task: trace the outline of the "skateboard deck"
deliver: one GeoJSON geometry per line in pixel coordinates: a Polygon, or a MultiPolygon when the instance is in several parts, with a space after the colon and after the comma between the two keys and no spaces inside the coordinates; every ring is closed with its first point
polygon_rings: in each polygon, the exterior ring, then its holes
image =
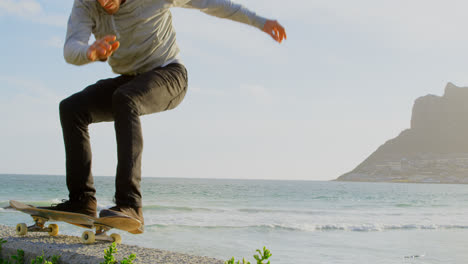
{"type": "Polygon", "coordinates": [[[123,230],[128,232],[133,231],[141,227],[141,221],[128,217],[107,217],[99,218],[77,213],[51,210],[47,209],[39,208],[16,201],[10,199],[10,206],[14,209],[30,215],[34,219],[35,224],[31,226],[21,223],[17,225],[16,229],[17,235],[26,235],[28,231],[31,232],[47,232],[49,235],[54,236],[58,235],[58,225],[52,224],[45,228],[45,223],[49,221],[57,221],[64,222],[88,229],[95,229],[95,232],[85,231],[82,235],[82,242],[86,244],[91,244],[98,240],[121,243],[121,239],[120,235],[116,234],[107,235],[106,232],[113,228],[123,230]]]}

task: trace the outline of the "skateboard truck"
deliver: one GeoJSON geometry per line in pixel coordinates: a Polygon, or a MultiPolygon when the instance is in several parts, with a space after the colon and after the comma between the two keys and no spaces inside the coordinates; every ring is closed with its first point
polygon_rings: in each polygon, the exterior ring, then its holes
{"type": "MultiPolygon", "coordinates": [[[[45,232],[52,236],[57,236],[59,232],[59,228],[57,224],[49,224],[48,227],[45,227],[45,223],[50,219],[44,217],[36,216],[32,216],[35,223],[34,225],[28,226],[24,223],[17,224],[16,229],[17,235],[24,236],[29,232],[45,232]]],[[[120,244],[122,240],[121,235],[114,233],[109,236],[106,232],[113,228],[111,227],[97,224],[94,226],[97,232],[87,231],[83,232],[81,237],[81,241],[85,244],[92,244],[96,241],[102,241],[115,242],[118,244],[120,244]]]]}
{"type": "Polygon", "coordinates": [[[38,216],[32,216],[33,219],[35,223],[34,225],[28,226],[24,223],[17,224],[16,229],[16,233],[19,235],[23,236],[27,234],[29,232],[46,232],[51,236],[57,236],[59,232],[59,228],[57,224],[49,224],[48,227],[45,227],[45,223],[50,219],[38,216]]]}
{"type": "Polygon", "coordinates": [[[83,232],[82,236],[81,237],[81,241],[85,244],[93,244],[96,240],[101,241],[116,242],[114,243],[120,244],[122,240],[120,235],[115,233],[114,233],[109,236],[106,232],[113,228],[105,225],[95,224],[95,228],[96,232],[88,231],[83,232]]]}

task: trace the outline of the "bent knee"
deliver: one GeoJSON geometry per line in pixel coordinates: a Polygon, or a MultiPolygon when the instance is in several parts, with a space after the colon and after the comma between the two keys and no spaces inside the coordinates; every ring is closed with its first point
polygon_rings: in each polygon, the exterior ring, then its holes
{"type": "Polygon", "coordinates": [[[62,100],[59,105],[59,111],[61,119],[74,119],[78,117],[82,119],[87,121],[84,122],[92,122],[88,119],[90,118],[88,112],[88,107],[83,97],[78,94],[76,94],[62,100]]]}
{"type": "Polygon", "coordinates": [[[73,98],[71,97],[67,97],[69,98],[64,99],[60,102],[59,107],[60,114],[68,114],[74,112],[75,108],[74,105],[75,104],[73,98]]]}

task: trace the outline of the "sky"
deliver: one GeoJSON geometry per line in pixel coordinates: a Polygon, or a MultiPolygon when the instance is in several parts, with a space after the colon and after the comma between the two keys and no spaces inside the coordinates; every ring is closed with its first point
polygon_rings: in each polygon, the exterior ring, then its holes
{"type": "MultiPolygon", "coordinates": [[[[301,180],[332,180],[353,169],[380,146],[410,126],[412,105],[415,99],[428,94],[443,95],[446,84],[452,82],[458,86],[468,86],[468,35],[466,31],[468,2],[464,1],[397,0],[393,1],[357,0],[236,0],[261,16],[277,20],[285,27],[288,39],[280,45],[258,29],[235,22],[210,16],[197,10],[177,8],[171,9],[182,59],[189,72],[189,89],[184,101],[174,110],[142,117],[144,144],[142,171],[144,177],[223,178],[301,180]]],[[[68,65],[63,58],[63,46],[67,23],[73,0],[0,0],[1,57],[0,62],[0,173],[65,175],[65,158],[58,109],[61,100],[102,79],[116,76],[106,63],[98,62],[83,66],[68,65]]],[[[113,123],[100,123],[89,126],[93,153],[93,175],[114,176],[116,164],[116,147],[113,123]]]]}

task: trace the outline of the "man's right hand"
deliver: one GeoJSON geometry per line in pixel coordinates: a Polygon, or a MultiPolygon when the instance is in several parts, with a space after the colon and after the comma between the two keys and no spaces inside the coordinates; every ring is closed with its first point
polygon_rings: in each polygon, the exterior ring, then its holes
{"type": "Polygon", "coordinates": [[[280,43],[284,40],[282,39],[287,39],[286,32],[284,28],[275,20],[267,20],[264,26],[263,31],[270,35],[273,39],[279,43],[280,43]]]}
{"type": "Polygon", "coordinates": [[[88,48],[87,52],[87,56],[89,60],[94,61],[99,60],[103,61],[107,60],[107,58],[111,56],[114,51],[118,49],[120,45],[119,41],[115,41],[117,36],[113,35],[108,35],[96,41],[88,48]]]}

